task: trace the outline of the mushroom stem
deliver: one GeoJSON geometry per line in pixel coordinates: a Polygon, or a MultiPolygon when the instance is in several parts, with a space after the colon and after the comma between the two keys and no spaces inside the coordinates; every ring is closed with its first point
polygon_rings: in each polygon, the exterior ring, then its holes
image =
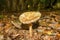
{"type": "Polygon", "coordinates": [[[30,37],[32,37],[32,24],[29,24],[29,29],[30,37]]]}

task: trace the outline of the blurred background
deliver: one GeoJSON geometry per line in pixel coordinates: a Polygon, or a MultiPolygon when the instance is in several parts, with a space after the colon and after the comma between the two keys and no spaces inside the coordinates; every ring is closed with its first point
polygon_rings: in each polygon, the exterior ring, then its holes
{"type": "Polygon", "coordinates": [[[28,11],[34,11],[47,10],[59,10],[60,8],[60,0],[0,0],[0,12],[15,12],[28,11]]]}

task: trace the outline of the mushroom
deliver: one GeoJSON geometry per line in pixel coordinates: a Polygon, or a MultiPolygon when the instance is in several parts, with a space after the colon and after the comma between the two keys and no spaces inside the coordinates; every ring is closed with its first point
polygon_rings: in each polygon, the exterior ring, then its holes
{"type": "Polygon", "coordinates": [[[24,24],[28,24],[29,25],[29,29],[30,37],[32,37],[32,23],[37,21],[41,16],[41,13],[40,12],[36,12],[30,11],[32,12],[28,12],[22,13],[19,17],[19,21],[24,24]]]}

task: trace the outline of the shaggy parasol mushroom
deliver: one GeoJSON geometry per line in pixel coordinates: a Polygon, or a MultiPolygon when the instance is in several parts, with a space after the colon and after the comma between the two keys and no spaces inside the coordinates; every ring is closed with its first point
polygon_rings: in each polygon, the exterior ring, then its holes
{"type": "Polygon", "coordinates": [[[33,11],[29,12],[22,13],[19,17],[20,22],[24,24],[28,24],[29,26],[30,37],[32,37],[32,23],[37,21],[41,16],[41,13],[39,12],[31,12],[33,11]]]}

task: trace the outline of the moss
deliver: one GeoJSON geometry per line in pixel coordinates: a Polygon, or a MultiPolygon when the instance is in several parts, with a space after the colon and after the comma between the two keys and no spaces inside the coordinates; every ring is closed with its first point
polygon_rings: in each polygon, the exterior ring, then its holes
{"type": "Polygon", "coordinates": [[[5,16],[2,15],[0,15],[0,19],[1,19],[5,16]]]}

